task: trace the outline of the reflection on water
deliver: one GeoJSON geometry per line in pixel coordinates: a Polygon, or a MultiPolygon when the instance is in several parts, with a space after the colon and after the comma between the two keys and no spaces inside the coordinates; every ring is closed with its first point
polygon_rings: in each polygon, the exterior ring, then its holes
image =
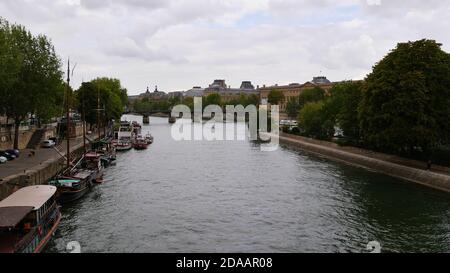
{"type": "Polygon", "coordinates": [[[79,203],[63,209],[63,220],[54,240],[49,245],[48,252],[64,252],[67,242],[80,241],[83,252],[363,252],[369,241],[378,240],[382,245],[383,251],[402,252],[450,252],[450,199],[448,195],[365,170],[336,163],[284,146],[275,152],[261,152],[258,144],[244,141],[208,142],[204,141],[176,142],[170,136],[171,128],[166,119],[151,118],[151,126],[143,126],[143,133],[150,131],[155,138],[154,144],[146,151],[130,151],[119,155],[117,165],[106,170],[106,183],[96,188],[79,203]]]}

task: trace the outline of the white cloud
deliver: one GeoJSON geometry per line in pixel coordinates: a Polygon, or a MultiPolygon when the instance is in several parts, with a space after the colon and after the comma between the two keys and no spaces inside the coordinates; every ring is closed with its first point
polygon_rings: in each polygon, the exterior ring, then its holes
{"type": "Polygon", "coordinates": [[[23,24],[34,33],[44,33],[51,37],[62,58],[70,57],[78,63],[75,84],[99,76],[114,76],[120,78],[131,93],[139,93],[148,85],[153,86],[157,84],[166,91],[187,89],[195,85],[206,85],[216,78],[226,78],[228,83],[234,86],[239,85],[241,80],[252,80],[256,85],[305,81],[322,72],[332,80],[361,78],[370,71],[373,64],[381,58],[399,42],[424,38],[431,38],[443,43],[446,50],[450,48],[449,22],[450,6],[443,1],[395,0],[173,0],[1,0],[0,5],[1,14],[9,21],[23,24]]]}

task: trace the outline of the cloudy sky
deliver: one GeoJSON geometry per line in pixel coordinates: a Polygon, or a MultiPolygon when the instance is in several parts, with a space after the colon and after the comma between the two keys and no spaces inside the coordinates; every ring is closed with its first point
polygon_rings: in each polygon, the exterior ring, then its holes
{"type": "Polygon", "coordinates": [[[152,90],[156,84],[163,91],[187,90],[193,86],[206,86],[216,79],[226,79],[228,85],[237,86],[244,80],[250,80],[256,85],[286,84],[296,82],[306,82],[316,75],[323,74],[333,81],[364,78],[374,64],[399,42],[427,38],[434,39],[443,44],[443,49],[450,52],[450,3],[445,0],[214,0],[0,0],[0,15],[11,22],[23,24],[35,34],[43,33],[51,38],[59,55],[64,59],[70,58],[77,63],[73,86],[77,87],[82,82],[99,76],[118,77],[131,94],[141,93],[148,85],[152,90]]]}

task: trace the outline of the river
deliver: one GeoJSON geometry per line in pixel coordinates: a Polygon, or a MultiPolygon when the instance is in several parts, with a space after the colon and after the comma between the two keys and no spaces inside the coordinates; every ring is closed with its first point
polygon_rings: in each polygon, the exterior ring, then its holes
{"type": "MultiPolygon", "coordinates": [[[[287,147],[281,147],[275,152],[262,152],[258,143],[246,141],[176,141],[171,138],[171,128],[166,119],[151,117],[151,126],[143,126],[143,133],[150,131],[156,140],[148,150],[126,152],[118,155],[117,165],[106,169],[105,183],[97,187],[78,203],[62,208],[63,218],[60,226],[46,252],[66,252],[66,244],[71,241],[80,242],[83,252],[124,252],[128,253],[159,252],[365,252],[368,241],[379,241],[383,252],[450,252],[450,195],[366,170],[338,163],[287,147]]],[[[137,118],[142,123],[142,118],[127,116],[128,121],[137,118]]]]}

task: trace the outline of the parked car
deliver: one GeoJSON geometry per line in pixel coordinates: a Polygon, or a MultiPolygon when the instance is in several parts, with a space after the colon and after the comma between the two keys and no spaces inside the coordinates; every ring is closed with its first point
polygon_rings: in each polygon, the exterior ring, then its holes
{"type": "Polygon", "coordinates": [[[6,150],[6,152],[12,155],[14,155],[17,157],[15,158],[19,158],[20,154],[20,151],[16,149],[8,149],[10,150],[6,150]]]}
{"type": "Polygon", "coordinates": [[[46,140],[42,142],[41,147],[44,148],[51,148],[55,146],[56,145],[54,141],[52,140],[46,140]]]}
{"type": "Polygon", "coordinates": [[[59,137],[53,137],[51,138],[48,139],[51,140],[56,144],[54,145],[58,145],[60,142],[60,141],[59,137]]]}
{"type": "Polygon", "coordinates": [[[0,156],[3,157],[7,158],[8,161],[14,160],[16,157],[17,156],[7,153],[9,152],[4,151],[0,151],[0,156]]]}
{"type": "Polygon", "coordinates": [[[6,163],[8,160],[6,157],[0,156],[0,164],[6,163]]]}

